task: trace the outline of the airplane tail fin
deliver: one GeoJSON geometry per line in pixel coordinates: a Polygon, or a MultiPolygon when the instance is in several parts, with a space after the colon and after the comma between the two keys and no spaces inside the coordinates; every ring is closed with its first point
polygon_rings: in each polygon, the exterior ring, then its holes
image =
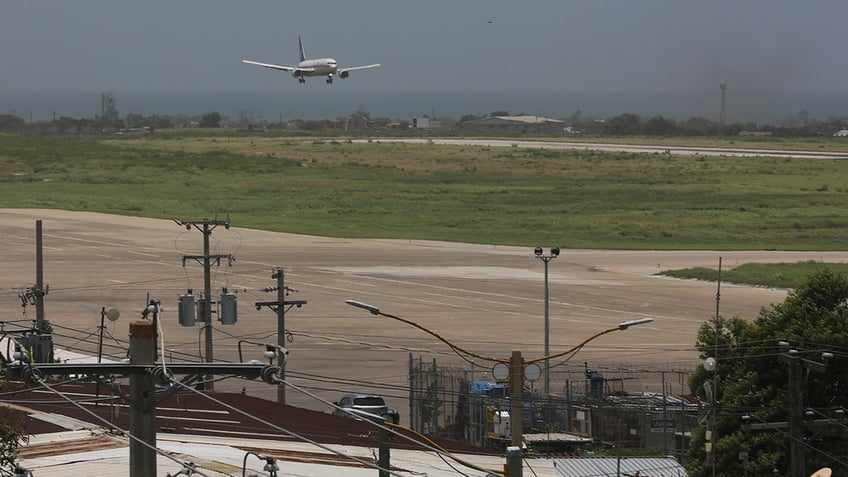
{"type": "Polygon", "coordinates": [[[300,58],[300,62],[305,61],[305,55],[301,37],[300,36],[298,38],[299,44],[300,58]]]}

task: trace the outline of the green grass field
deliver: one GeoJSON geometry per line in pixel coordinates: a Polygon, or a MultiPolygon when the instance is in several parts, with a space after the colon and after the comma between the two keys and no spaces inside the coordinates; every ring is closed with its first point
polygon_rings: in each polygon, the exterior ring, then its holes
{"type": "MultiPolygon", "coordinates": [[[[792,263],[748,263],[737,266],[729,270],[722,271],[721,282],[790,289],[797,287],[804,282],[811,273],[827,267],[835,273],[848,274],[848,264],[840,263],[828,263],[813,261],[792,263]]],[[[697,268],[664,271],[657,274],[682,279],[693,279],[716,282],[719,278],[718,270],[704,267],[695,267],[697,268]]]]}
{"type": "MultiPolygon", "coordinates": [[[[843,250],[848,240],[848,163],[830,160],[770,158],[739,158],[483,147],[462,147],[427,144],[349,143],[345,138],[163,132],[139,137],[67,138],[0,135],[0,207],[55,208],[163,218],[193,219],[230,216],[233,226],[326,236],[408,238],[532,246],[541,243],[570,248],[843,250]]],[[[840,150],[841,143],[825,138],[784,143],[773,141],[781,149],[840,150]]],[[[725,146],[766,148],[766,142],[760,139],[725,146]]],[[[687,141],[685,145],[712,145],[715,140],[687,141]]]]}

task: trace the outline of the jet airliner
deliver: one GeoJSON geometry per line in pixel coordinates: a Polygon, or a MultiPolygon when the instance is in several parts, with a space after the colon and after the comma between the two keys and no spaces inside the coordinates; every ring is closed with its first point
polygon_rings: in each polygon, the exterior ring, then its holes
{"type": "Polygon", "coordinates": [[[302,84],[306,82],[305,77],[318,76],[326,76],[326,83],[332,84],[334,76],[338,76],[343,79],[347,78],[351,71],[373,68],[381,66],[380,64],[374,64],[352,67],[339,67],[336,60],[332,58],[306,59],[302,41],[299,35],[300,62],[295,66],[271,64],[247,60],[242,60],[244,63],[289,72],[302,84]]]}

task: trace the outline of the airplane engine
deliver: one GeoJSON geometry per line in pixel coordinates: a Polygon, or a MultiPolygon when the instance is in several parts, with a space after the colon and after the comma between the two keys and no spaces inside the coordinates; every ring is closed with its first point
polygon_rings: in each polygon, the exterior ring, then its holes
{"type": "Polygon", "coordinates": [[[350,73],[347,71],[343,71],[338,75],[343,79],[348,78],[350,73]]]}

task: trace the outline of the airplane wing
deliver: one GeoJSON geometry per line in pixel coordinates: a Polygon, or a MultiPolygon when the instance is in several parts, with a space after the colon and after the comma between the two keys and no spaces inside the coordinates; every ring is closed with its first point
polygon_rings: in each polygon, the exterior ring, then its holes
{"type": "MultiPolygon", "coordinates": [[[[297,70],[299,69],[296,67],[285,65],[280,65],[264,63],[247,60],[242,60],[243,63],[255,65],[268,68],[290,72],[297,70]]],[[[302,72],[305,69],[301,69],[302,72]]]]}
{"type": "Polygon", "coordinates": [[[339,68],[338,70],[339,74],[345,73],[346,72],[365,69],[378,67],[382,65],[380,64],[370,64],[372,65],[368,65],[352,67],[339,68]]]}

